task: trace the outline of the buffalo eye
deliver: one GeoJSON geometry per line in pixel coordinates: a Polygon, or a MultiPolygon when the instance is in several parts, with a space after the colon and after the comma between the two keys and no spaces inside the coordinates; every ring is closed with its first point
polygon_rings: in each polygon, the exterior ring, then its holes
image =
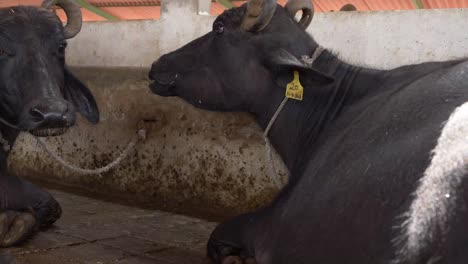
{"type": "Polygon", "coordinates": [[[215,24],[214,27],[214,31],[218,34],[222,34],[224,31],[224,25],[221,23],[219,22],[215,24]]]}
{"type": "Polygon", "coordinates": [[[5,49],[1,48],[0,49],[0,57],[3,56],[4,56],[8,55],[5,49]]]}
{"type": "Polygon", "coordinates": [[[60,42],[59,48],[58,50],[60,54],[64,54],[65,52],[65,50],[67,46],[67,42],[62,42],[61,44],[60,42]]]}

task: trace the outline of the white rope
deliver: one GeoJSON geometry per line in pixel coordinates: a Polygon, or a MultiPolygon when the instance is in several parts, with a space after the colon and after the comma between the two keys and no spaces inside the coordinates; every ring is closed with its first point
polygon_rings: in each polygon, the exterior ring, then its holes
{"type": "Polygon", "coordinates": [[[5,139],[2,134],[0,130],[0,143],[2,146],[3,151],[7,152],[11,150],[11,147],[8,141],[8,140],[5,139]]]}
{"type": "Polygon", "coordinates": [[[271,129],[272,126],[280,113],[286,104],[288,100],[288,97],[285,97],[280,104],[271,119],[268,125],[263,134],[264,139],[265,141],[267,162],[269,165],[268,167],[270,171],[275,178],[277,186],[281,187],[282,182],[275,166],[273,159],[272,149],[271,144],[268,137],[268,134],[271,129]]]}
{"type": "Polygon", "coordinates": [[[268,124],[266,129],[265,130],[263,134],[264,137],[267,138],[268,134],[271,129],[272,126],[276,120],[278,116],[286,104],[288,100],[288,97],[285,97],[282,101],[278,107],[276,111],[270,120],[269,124],[268,124]]]}
{"type": "MultiPolygon", "coordinates": [[[[272,117],[269,122],[263,134],[264,139],[266,147],[266,155],[270,170],[275,177],[278,187],[281,187],[282,182],[273,161],[272,148],[271,144],[269,140],[268,135],[274,123],[288,101],[288,97],[285,97],[280,104],[272,117]]],[[[318,46],[311,57],[305,55],[301,57],[301,61],[309,67],[311,68],[316,59],[322,54],[325,49],[320,46],[318,46]]]]}
{"type": "MultiPolygon", "coordinates": [[[[6,152],[10,151],[11,149],[11,147],[7,139],[4,138],[0,130],[0,144],[2,144],[2,149],[6,152]]],[[[4,119],[0,117],[0,122],[9,127],[14,129],[18,129],[18,127],[12,124],[4,119]]]]}
{"type": "Polygon", "coordinates": [[[269,169],[271,174],[275,177],[276,184],[279,189],[282,185],[282,181],[281,181],[279,173],[278,174],[277,169],[273,160],[273,157],[271,144],[268,138],[266,137],[264,137],[266,150],[266,154],[268,166],[269,169]]]}
{"type": "MultiPolygon", "coordinates": [[[[42,147],[48,155],[54,159],[64,167],[72,171],[80,174],[87,175],[95,174],[99,175],[108,171],[119,165],[130,152],[136,145],[138,141],[142,141],[146,139],[146,129],[140,129],[131,141],[127,145],[125,149],[121,153],[114,161],[105,166],[99,168],[93,169],[84,169],[77,166],[73,165],[66,161],[56,154],[51,151],[47,146],[45,142],[38,137],[33,135],[33,136],[42,147]]],[[[0,131],[0,144],[2,144],[2,149],[6,152],[12,149],[9,143],[3,136],[0,131]]],[[[21,130],[16,126],[2,118],[0,118],[0,122],[9,127],[17,130],[21,130]]]]}
{"type": "Polygon", "coordinates": [[[42,139],[38,137],[34,137],[41,146],[42,146],[46,153],[47,153],[60,164],[71,171],[84,175],[96,174],[99,175],[103,173],[107,172],[117,166],[127,157],[130,152],[136,145],[139,141],[143,141],[146,137],[146,130],[140,129],[131,141],[127,145],[126,147],[120,154],[116,159],[107,165],[99,168],[91,169],[84,169],[69,163],[63,159],[55,153],[51,151],[42,139]]]}
{"type": "Polygon", "coordinates": [[[312,66],[315,61],[325,50],[323,47],[319,46],[318,46],[314,52],[312,56],[313,57],[310,57],[306,55],[301,56],[301,61],[307,65],[308,67],[312,68],[312,66]]]}

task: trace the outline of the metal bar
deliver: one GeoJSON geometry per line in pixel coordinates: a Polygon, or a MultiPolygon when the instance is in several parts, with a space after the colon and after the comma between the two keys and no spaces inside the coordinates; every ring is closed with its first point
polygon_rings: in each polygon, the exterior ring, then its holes
{"type": "Polygon", "coordinates": [[[91,12],[96,14],[108,20],[113,21],[119,20],[120,19],[116,17],[109,13],[104,11],[97,7],[89,3],[85,0],[75,0],[80,6],[90,11],[91,12]]]}
{"type": "Polygon", "coordinates": [[[373,11],[372,10],[366,1],[368,0],[363,0],[364,4],[365,4],[369,11],[373,11]]]}
{"type": "Polygon", "coordinates": [[[216,1],[224,6],[228,9],[233,8],[233,7],[232,3],[228,0],[216,0],[216,1]]]}
{"type": "Polygon", "coordinates": [[[413,2],[414,6],[418,9],[424,9],[424,6],[421,0],[413,0],[413,2]]]}

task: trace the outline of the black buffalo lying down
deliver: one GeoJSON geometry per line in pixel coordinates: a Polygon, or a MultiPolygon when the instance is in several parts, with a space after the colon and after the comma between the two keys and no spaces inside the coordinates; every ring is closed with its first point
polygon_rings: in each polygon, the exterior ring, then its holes
{"type": "Polygon", "coordinates": [[[468,101],[468,60],[423,63],[389,70],[378,70],[359,67],[343,62],[329,51],[323,50],[305,31],[312,19],[314,11],[309,0],[292,0],[283,8],[271,0],[251,0],[243,6],[226,11],[215,20],[212,31],[181,48],[162,57],[153,64],[150,74],[152,92],[164,96],[179,96],[197,107],[218,111],[246,111],[254,114],[262,127],[266,128],[284,97],[286,85],[292,80],[296,70],[304,87],[303,100],[289,100],[272,126],[268,136],[290,171],[289,181],[272,204],[257,211],[239,216],[218,226],[208,242],[208,255],[215,263],[314,264],[444,263],[453,264],[468,263],[468,104],[462,105],[468,101]],[[297,23],[293,18],[298,10],[303,10],[302,18],[297,23]],[[314,61],[297,59],[304,55],[318,58],[314,61]]]}
{"type": "Polygon", "coordinates": [[[80,8],[70,0],[47,0],[43,3],[44,8],[22,6],[0,9],[0,134],[0,247],[7,247],[20,243],[40,227],[48,227],[60,217],[61,207],[50,194],[36,186],[9,173],[7,169],[7,159],[10,149],[20,131],[27,131],[38,136],[50,136],[62,134],[66,129],[74,124],[77,110],[93,123],[98,122],[99,114],[95,101],[91,93],[65,66],[65,56],[66,40],[75,36],[81,29],[82,20],[80,8]],[[69,23],[64,27],[58,17],[46,8],[56,4],[65,9],[69,23]]]}

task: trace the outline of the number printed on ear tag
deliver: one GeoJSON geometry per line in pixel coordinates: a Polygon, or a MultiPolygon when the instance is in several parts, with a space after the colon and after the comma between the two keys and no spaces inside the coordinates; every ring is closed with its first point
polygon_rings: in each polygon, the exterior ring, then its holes
{"type": "Polygon", "coordinates": [[[302,101],[303,99],[303,91],[304,91],[303,87],[300,82],[299,78],[299,74],[298,71],[294,71],[294,78],[292,82],[288,84],[286,88],[286,92],[285,96],[289,98],[302,101]]]}

